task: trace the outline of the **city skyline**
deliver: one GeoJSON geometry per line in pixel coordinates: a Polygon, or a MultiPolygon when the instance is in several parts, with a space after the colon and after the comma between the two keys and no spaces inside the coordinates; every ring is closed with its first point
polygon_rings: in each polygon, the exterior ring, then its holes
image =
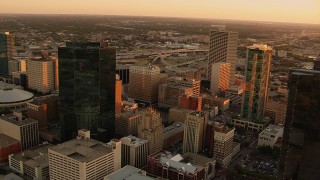
{"type": "Polygon", "coordinates": [[[320,14],[320,2],[316,0],[307,0],[303,1],[297,0],[281,0],[283,1],[270,0],[266,3],[265,1],[259,1],[241,0],[243,1],[230,0],[222,2],[213,2],[208,0],[204,0],[200,2],[189,0],[164,1],[146,0],[130,1],[126,0],[118,1],[109,1],[101,2],[100,0],[96,0],[81,2],[73,0],[66,1],[56,0],[47,0],[47,4],[51,5],[46,8],[40,0],[31,0],[27,2],[20,0],[4,1],[0,8],[0,12],[4,13],[23,14],[81,14],[104,15],[118,15],[141,16],[177,17],[190,18],[228,19],[238,20],[261,21],[284,22],[319,24],[320,14]],[[271,7],[262,12],[260,7],[267,7],[265,6],[271,7]],[[65,6],[59,6],[62,2],[65,6]]]}

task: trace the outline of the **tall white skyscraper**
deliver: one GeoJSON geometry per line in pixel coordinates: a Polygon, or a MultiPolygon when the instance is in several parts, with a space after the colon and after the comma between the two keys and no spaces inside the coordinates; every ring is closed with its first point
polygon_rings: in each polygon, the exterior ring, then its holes
{"type": "Polygon", "coordinates": [[[207,78],[209,79],[212,77],[212,73],[216,73],[212,71],[212,64],[219,62],[226,62],[231,64],[230,77],[230,79],[229,84],[232,86],[234,82],[235,67],[237,62],[237,56],[238,36],[238,32],[226,31],[225,26],[221,25],[213,25],[212,27],[211,25],[210,38],[209,51],[208,74],[207,78]]]}

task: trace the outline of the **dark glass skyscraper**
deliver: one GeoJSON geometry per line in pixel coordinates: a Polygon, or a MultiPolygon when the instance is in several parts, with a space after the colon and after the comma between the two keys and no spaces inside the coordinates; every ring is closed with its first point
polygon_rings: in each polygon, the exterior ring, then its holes
{"type": "Polygon", "coordinates": [[[61,104],[60,109],[61,135],[62,141],[74,138],[77,134],[77,130],[85,128],[90,130],[92,137],[99,140],[106,141],[114,136],[115,122],[115,75],[116,53],[116,48],[105,46],[99,42],[67,42],[65,47],[60,47],[58,52],[59,58],[59,81],[60,85],[59,90],[61,104]]]}
{"type": "Polygon", "coordinates": [[[289,92],[287,110],[282,149],[280,160],[279,175],[279,179],[302,179],[311,180],[320,179],[320,172],[319,166],[320,158],[319,154],[320,150],[320,66],[320,62],[316,62],[315,69],[310,70],[304,69],[291,69],[289,73],[289,83],[288,81],[289,92]]]}
{"type": "Polygon", "coordinates": [[[0,33],[0,74],[4,75],[8,75],[9,73],[8,65],[8,61],[13,59],[14,47],[14,41],[13,36],[8,32],[4,32],[6,33],[0,33]]]}

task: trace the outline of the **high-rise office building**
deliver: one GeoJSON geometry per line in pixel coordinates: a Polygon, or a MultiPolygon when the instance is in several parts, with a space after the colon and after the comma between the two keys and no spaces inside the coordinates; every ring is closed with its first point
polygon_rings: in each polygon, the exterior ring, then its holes
{"type": "Polygon", "coordinates": [[[314,69],[290,69],[289,74],[289,79],[288,84],[289,92],[287,109],[283,140],[282,150],[280,158],[279,169],[279,179],[320,179],[320,173],[318,163],[320,160],[319,152],[320,146],[320,74],[320,61],[316,61],[315,64],[314,69]]]}
{"type": "Polygon", "coordinates": [[[3,32],[5,33],[0,33],[0,74],[7,75],[9,74],[9,68],[8,61],[13,59],[14,51],[14,37],[8,32],[3,32]]]}
{"type": "Polygon", "coordinates": [[[202,112],[197,112],[195,111],[188,114],[185,121],[184,128],[183,149],[182,147],[183,153],[183,154],[189,152],[196,153],[200,152],[203,148],[204,143],[206,126],[208,121],[208,115],[202,112]]]}
{"type": "Polygon", "coordinates": [[[104,141],[110,140],[114,136],[115,122],[115,76],[116,48],[108,46],[99,42],[67,42],[65,47],[59,47],[58,51],[59,59],[59,82],[60,108],[61,136],[62,140],[66,140],[74,138],[77,134],[77,130],[85,128],[90,130],[94,139],[95,138],[104,141]]]}
{"type": "Polygon", "coordinates": [[[136,101],[142,102],[145,103],[150,103],[152,104],[158,101],[158,92],[160,80],[160,68],[157,66],[149,65],[148,67],[132,66],[131,66],[129,71],[130,75],[130,80],[128,86],[128,96],[136,101]]]}
{"type": "Polygon", "coordinates": [[[213,94],[215,94],[221,91],[225,91],[228,89],[229,89],[230,76],[231,64],[229,63],[220,62],[212,64],[212,69],[211,67],[213,73],[211,75],[211,80],[210,89],[213,94]]]}
{"type": "Polygon", "coordinates": [[[27,61],[28,70],[27,68],[28,84],[29,89],[35,90],[44,94],[47,94],[55,90],[55,76],[54,74],[55,70],[54,61],[50,59],[31,59],[27,61]]]}
{"type": "Polygon", "coordinates": [[[130,136],[125,137],[121,138],[122,145],[121,150],[121,167],[123,167],[127,165],[130,165],[138,168],[142,168],[146,165],[147,161],[147,158],[149,154],[149,146],[148,148],[149,143],[147,140],[141,139],[130,135],[130,136]]]}
{"type": "Polygon", "coordinates": [[[246,83],[245,90],[242,101],[242,108],[241,110],[242,118],[257,123],[261,122],[263,118],[268,91],[268,88],[270,73],[272,53],[272,50],[270,46],[259,44],[253,44],[252,46],[248,46],[247,51],[247,59],[245,71],[245,79],[246,83]]]}
{"type": "Polygon", "coordinates": [[[163,137],[164,127],[162,123],[162,118],[160,117],[160,113],[155,110],[151,108],[147,108],[143,113],[138,125],[138,137],[149,141],[149,153],[151,154],[163,148],[163,137]]]}
{"type": "Polygon", "coordinates": [[[67,179],[75,179],[79,180],[92,179],[103,179],[103,177],[118,170],[121,168],[121,141],[113,140],[108,143],[103,143],[99,141],[94,140],[90,138],[90,132],[86,130],[79,130],[79,136],[75,139],[68,141],[50,148],[49,148],[48,152],[49,162],[49,171],[50,179],[54,180],[67,179]]]}
{"type": "Polygon", "coordinates": [[[208,80],[212,77],[212,73],[216,73],[212,71],[212,64],[220,62],[223,62],[230,63],[231,67],[230,68],[230,85],[231,87],[234,83],[235,68],[237,63],[237,56],[238,36],[238,32],[226,31],[225,26],[221,25],[211,26],[210,36],[209,51],[208,77],[207,75],[208,80]]]}

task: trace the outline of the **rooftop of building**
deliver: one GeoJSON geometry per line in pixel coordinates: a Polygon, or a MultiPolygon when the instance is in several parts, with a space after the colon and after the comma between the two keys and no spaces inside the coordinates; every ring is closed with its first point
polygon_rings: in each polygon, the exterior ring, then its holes
{"type": "Polygon", "coordinates": [[[17,143],[19,143],[19,141],[11,137],[4,134],[0,134],[0,148],[9,147],[7,146],[13,145],[17,143]]]}
{"type": "Polygon", "coordinates": [[[269,46],[265,44],[254,44],[250,46],[247,46],[248,49],[252,49],[255,50],[253,49],[266,50],[271,50],[273,49],[269,46]]]}
{"type": "Polygon", "coordinates": [[[113,147],[112,147],[108,144],[92,139],[88,138],[76,137],[78,138],[63,143],[50,148],[51,150],[68,157],[80,162],[84,163],[85,162],[90,162],[96,159],[106,155],[112,152],[113,152],[113,147]]]}
{"type": "Polygon", "coordinates": [[[202,169],[207,166],[202,166],[205,164],[211,161],[212,162],[216,160],[214,160],[209,158],[201,157],[199,155],[191,153],[187,153],[184,157],[179,154],[178,154],[174,156],[169,152],[167,151],[161,150],[149,156],[149,158],[153,158],[158,161],[162,164],[176,170],[182,171],[185,173],[190,174],[194,174],[202,170],[202,169]]]}
{"type": "Polygon", "coordinates": [[[207,163],[214,163],[215,165],[216,160],[215,160],[211,158],[204,157],[204,156],[189,152],[187,154],[186,152],[183,156],[184,159],[181,162],[189,163],[193,165],[194,166],[200,166],[205,167],[209,164],[207,163]]]}
{"type": "Polygon", "coordinates": [[[301,75],[314,74],[320,74],[320,70],[315,69],[311,69],[295,68],[291,68],[290,70],[292,73],[293,74],[301,75]]]}
{"type": "Polygon", "coordinates": [[[12,158],[18,161],[21,161],[26,165],[30,167],[48,167],[49,163],[47,153],[48,155],[48,148],[52,147],[54,145],[48,144],[42,144],[44,145],[37,146],[19,153],[13,155],[12,158]]]}
{"type": "Polygon", "coordinates": [[[207,123],[214,126],[214,131],[217,132],[223,133],[226,134],[234,130],[235,130],[235,128],[231,128],[227,126],[226,126],[222,123],[214,121],[210,121],[207,123]]]}
{"type": "Polygon", "coordinates": [[[275,125],[271,124],[258,135],[260,136],[271,137],[275,137],[278,133],[283,132],[284,127],[282,126],[284,125],[275,125]]]}
{"type": "Polygon", "coordinates": [[[112,173],[105,177],[105,179],[112,180],[154,180],[155,178],[150,177],[146,175],[146,172],[142,170],[132,166],[128,165],[120,169],[119,170],[112,173]]]}
{"type": "Polygon", "coordinates": [[[190,79],[182,77],[174,76],[175,77],[171,77],[166,80],[169,82],[171,81],[176,82],[182,82],[197,83],[195,82],[199,83],[200,81],[201,80],[191,79],[190,79]]]}
{"type": "Polygon", "coordinates": [[[141,139],[131,135],[121,138],[122,144],[125,144],[132,147],[137,147],[144,144],[148,143],[148,141],[144,139],[141,139]]]}
{"type": "Polygon", "coordinates": [[[6,121],[13,124],[18,126],[22,126],[30,124],[31,124],[39,122],[35,120],[30,118],[25,118],[27,117],[21,116],[20,118],[17,116],[13,114],[5,114],[0,116],[0,120],[6,121]]]}
{"type": "Polygon", "coordinates": [[[184,130],[184,124],[181,122],[176,122],[171,125],[165,128],[164,129],[164,139],[165,139],[172,136],[173,135],[178,134],[176,133],[183,132],[184,130]]]}
{"type": "Polygon", "coordinates": [[[206,113],[199,111],[192,111],[194,112],[190,112],[189,115],[200,117],[204,117],[206,114],[206,113]]]}

